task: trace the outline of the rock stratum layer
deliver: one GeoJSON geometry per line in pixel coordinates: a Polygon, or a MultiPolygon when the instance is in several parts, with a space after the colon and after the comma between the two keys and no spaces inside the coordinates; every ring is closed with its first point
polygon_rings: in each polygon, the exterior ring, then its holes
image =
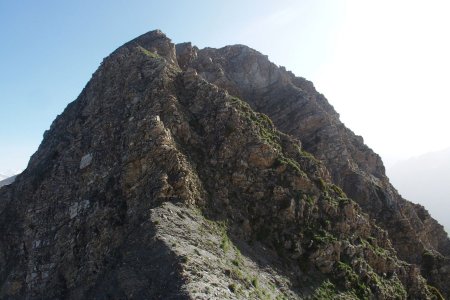
{"type": "Polygon", "coordinates": [[[265,56],[245,46],[229,46],[219,49],[198,49],[189,43],[174,45],[161,31],[152,31],[125,44],[106,58],[82,92],[53,123],[26,169],[13,184],[0,188],[0,297],[6,299],[405,299],[442,299],[449,296],[450,242],[442,227],[421,207],[402,199],[390,184],[380,158],[339,121],[339,116],[323,96],[315,91],[312,83],[272,64],[265,56]]]}

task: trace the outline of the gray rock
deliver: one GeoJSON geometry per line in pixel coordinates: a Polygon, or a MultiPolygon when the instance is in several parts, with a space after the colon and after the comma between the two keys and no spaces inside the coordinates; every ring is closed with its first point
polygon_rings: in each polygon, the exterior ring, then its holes
{"type": "Polygon", "coordinates": [[[89,166],[92,162],[93,157],[91,153],[87,153],[89,154],[84,155],[81,159],[79,168],[82,169],[83,169],[89,166]]]}

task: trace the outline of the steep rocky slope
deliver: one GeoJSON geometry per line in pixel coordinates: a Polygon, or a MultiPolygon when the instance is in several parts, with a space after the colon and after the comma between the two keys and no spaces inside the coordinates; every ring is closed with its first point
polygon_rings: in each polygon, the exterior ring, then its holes
{"type": "MultiPolygon", "coordinates": [[[[279,68],[268,60],[267,57],[254,50],[242,45],[229,46],[219,49],[208,48],[200,50],[188,43],[177,45],[177,51],[182,68],[195,68],[202,77],[248,102],[253,109],[269,116],[279,130],[300,139],[305,149],[323,162],[330,172],[334,183],[341,187],[349,197],[356,201],[383,229],[387,230],[400,258],[411,263],[422,265],[425,254],[438,252],[447,257],[450,255],[450,241],[442,226],[435,221],[422,206],[411,203],[401,198],[386,176],[384,167],[380,157],[364,144],[362,137],[356,135],[339,121],[339,116],[323,95],[318,93],[311,82],[295,76],[283,68],[279,68]]],[[[449,265],[436,267],[442,269],[443,277],[449,279],[449,265]]],[[[448,284],[440,287],[450,293],[448,284]]]]}
{"type": "MultiPolygon", "coordinates": [[[[311,84],[277,68],[255,51],[243,46],[198,50],[185,43],[176,47],[161,31],[152,31],[122,46],[105,59],[81,94],[53,123],[26,169],[13,184],[0,189],[0,291],[1,298],[198,299],[350,299],[365,298],[388,299],[440,299],[439,291],[427,284],[419,267],[411,263],[421,263],[429,280],[446,294],[445,255],[446,237],[430,236],[425,230],[439,228],[425,212],[419,210],[421,222],[410,236],[424,245],[426,264],[421,252],[407,254],[402,247],[407,244],[389,238],[396,234],[381,212],[374,221],[373,207],[390,211],[392,222],[401,222],[407,211],[407,225],[412,227],[417,208],[399,198],[385,199],[382,192],[396,194],[386,178],[379,158],[338,121],[337,115],[322,96],[316,94],[311,84]],[[360,205],[353,201],[336,184],[342,186],[360,205]],[[228,51],[239,58],[227,57],[228,51]]],[[[406,226],[397,236],[405,238],[406,226]]]]}

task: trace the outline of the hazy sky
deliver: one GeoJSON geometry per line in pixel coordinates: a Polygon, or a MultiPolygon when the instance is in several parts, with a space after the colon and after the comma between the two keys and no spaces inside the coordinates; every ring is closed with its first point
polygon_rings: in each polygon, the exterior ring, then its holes
{"type": "Polygon", "coordinates": [[[175,42],[191,41],[199,47],[211,46],[216,47],[239,43],[246,44],[269,56],[272,61],[314,82],[318,90],[324,94],[341,115],[342,121],[356,133],[363,136],[366,143],[382,156],[389,164],[397,160],[450,146],[449,90],[450,74],[450,1],[399,1],[330,0],[254,1],[117,1],[47,1],[12,1],[0,0],[0,173],[7,174],[24,169],[30,156],[36,150],[46,129],[67,104],[75,99],[105,56],[125,42],[147,31],[159,28],[175,42]]]}

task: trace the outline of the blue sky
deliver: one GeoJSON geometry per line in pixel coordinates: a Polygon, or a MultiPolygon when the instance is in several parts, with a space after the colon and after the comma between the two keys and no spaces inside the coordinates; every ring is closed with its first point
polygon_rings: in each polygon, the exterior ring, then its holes
{"type": "Polygon", "coordinates": [[[450,47],[448,39],[450,35],[450,2],[443,0],[418,1],[414,0],[382,0],[374,1],[346,0],[202,1],[198,0],[184,1],[87,1],[83,0],[71,1],[12,1],[0,0],[0,174],[9,174],[22,170],[41,141],[43,133],[67,104],[75,99],[105,56],[127,41],[145,32],[159,28],[176,43],[190,41],[201,48],[206,46],[217,47],[239,43],[248,45],[269,56],[272,61],[312,81],[341,115],[341,120],[354,131],[364,137],[366,143],[382,156],[389,166],[397,160],[450,147],[449,130],[450,91],[447,87],[450,80],[450,47]]]}

